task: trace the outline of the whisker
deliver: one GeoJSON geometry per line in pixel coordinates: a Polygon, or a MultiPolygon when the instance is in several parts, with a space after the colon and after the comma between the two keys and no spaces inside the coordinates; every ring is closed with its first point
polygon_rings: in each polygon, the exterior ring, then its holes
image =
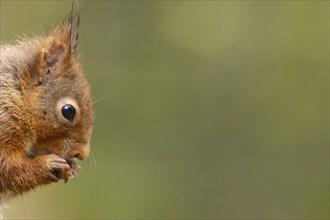
{"type": "Polygon", "coordinates": [[[104,158],[102,154],[96,150],[95,149],[95,153],[97,153],[100,158],[104,161],[104,158]]]}
{"type": "Polygon", "coordinates": [[[92,155],[92,158],[94,163],[95,169],[99,169],[98,168],[95,156],[94,157],[94,153],[90,154],[92,155]]]}
{"type": "Polygon", "coordinates": [[[93,107],[97,105],[96,104],[105,99],[111,96],[110,94],[106,95],[105,95],[97,99],[93,102],[93,107]]]}
{"type": "MultiPolygon", "coordinates": [[[[91,169],[91,174],[93,171],[93,165],[91,157],[90,156],[89,161],[91,169]]],[[[91,154],[89,155],[92,155],[92,152],[90,152],[91,154]]]]}

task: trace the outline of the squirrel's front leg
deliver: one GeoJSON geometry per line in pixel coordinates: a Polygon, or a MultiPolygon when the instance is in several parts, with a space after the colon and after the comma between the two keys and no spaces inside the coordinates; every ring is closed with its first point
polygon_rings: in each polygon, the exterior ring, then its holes
{"type": "Polygon", "coordinates": [[[28,157],[25,153],[21,151],[3,152],[0,151],[0,192],[13,191],[17,193],[22,193],[28,191],[37,187],[38,186],[47,184],[58,181],[60,179],[64,178],[64,173],[71,168],[70,167],[65,160],[54,154],[49,154],[40,156],[33,158],[28,157]]]}

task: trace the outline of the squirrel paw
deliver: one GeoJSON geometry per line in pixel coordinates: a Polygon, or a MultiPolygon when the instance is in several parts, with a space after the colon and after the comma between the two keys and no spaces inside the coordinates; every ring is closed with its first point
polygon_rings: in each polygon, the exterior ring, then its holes
{"type": "Polygon", "coordinates": [[[65,159],[61,158],[58,156],[54,154],[50,154],[48,155],[44,155],[44,162],[47,168],[47,170],[44,174],[44,177],[49,180],[53,182],[57,182],[59,179],[63,179],[67,170],[70,170],[70,167],[65,159]]]}

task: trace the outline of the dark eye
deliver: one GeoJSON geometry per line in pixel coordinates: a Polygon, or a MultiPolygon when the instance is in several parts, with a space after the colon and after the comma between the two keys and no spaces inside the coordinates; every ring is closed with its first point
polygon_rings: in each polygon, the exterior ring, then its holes
{"type": "Polygon", "coordinates": [[[64,117],[65,118],[70,121],[74,121],[73,120],[75,116],[76,112],[75,108],[71,105],[69,104],[65,104],[62,108],[62,114],[64,117]]]}

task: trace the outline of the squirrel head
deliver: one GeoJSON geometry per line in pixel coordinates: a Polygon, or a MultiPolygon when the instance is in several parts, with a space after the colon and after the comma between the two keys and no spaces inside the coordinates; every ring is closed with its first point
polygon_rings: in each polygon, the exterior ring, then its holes
{"type": "Polygon", "coordinates": [[[54,153],[66,159],[78,158],[82,160],[86,158],[90,151],[90,139],[92,131],[93,117],[92,103],[88,84],[79,61],[75,53],[78,41],[79,13],[74,8],[74,3],[68,21],[63,23],[56,28],[47,36],[39,41],[34,61],[29,74],[24,81],[30,83],[29,87],[30,89],[28,100],[31,109],[32,121],[35,138],[35,142],[29,152],[33,155],[45,153],[54,153]]]}

